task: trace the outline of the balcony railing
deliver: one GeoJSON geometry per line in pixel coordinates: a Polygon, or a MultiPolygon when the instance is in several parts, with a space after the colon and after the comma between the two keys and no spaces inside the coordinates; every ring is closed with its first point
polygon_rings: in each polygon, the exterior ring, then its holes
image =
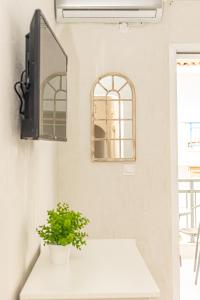
{"type": "MultiPolygon", "coordinates": [[[[179,223],[180,229],[183,228],[197,228],[200,221],[200,179],[180,179],[178,180],[179,210],[179,217],[180,215],[179,223]]],[[[194,242],[194,237],[190,237],[190,242],[194,242]]]]}

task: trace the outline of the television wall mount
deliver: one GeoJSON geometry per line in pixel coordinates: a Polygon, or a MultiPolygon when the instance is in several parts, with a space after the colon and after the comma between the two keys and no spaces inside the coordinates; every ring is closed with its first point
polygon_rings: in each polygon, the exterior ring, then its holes
{"type": "Polygon", "coordinates": [[[25,70],[21,73],[20,80],[21,81],[17,81],[14,86],[14,89],[16,93],[19,98],[20,102],[20,109],[19,109],[21,116],[25,116],[25,104],[28,96],[28,92],[30,88],[30,84],[28,79],[27,81],[26,71],[25,70]]]}

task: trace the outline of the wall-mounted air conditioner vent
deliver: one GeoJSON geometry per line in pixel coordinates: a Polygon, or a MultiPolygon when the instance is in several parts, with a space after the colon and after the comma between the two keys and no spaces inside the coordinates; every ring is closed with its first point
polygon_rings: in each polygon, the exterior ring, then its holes
{"type": "Polygon", "coordinates": [[[92,22],[101,23],[124,23],[122,22],[131,23],[158,22],[161,20],[163,9],[163,0],[56,0],[56,14],[57,22],[62,23],[92,22]]]}

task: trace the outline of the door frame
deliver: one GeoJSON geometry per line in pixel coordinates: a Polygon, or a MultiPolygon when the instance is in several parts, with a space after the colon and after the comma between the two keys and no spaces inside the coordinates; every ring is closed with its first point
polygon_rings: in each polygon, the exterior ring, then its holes
{"type": "Polygon", "coordinates": [[[177,53],[194,54],[200,54],[200,44],[195,44],[171,44],[169,48],[169,84],[170,124],[170,184],[171,206],[171,212],[172,218],[171,222],[172,236],[172,247],[171,251],[172,259],[172,282],[173,296],[173,300],[180,300],[180,274],[179,263],[180,265],[179,256],[179,225],[178,200],[177,202],[178,196],[177,182],[178,174],[178,144],[177,121],[177,89],[176,66],[177,53]]]}

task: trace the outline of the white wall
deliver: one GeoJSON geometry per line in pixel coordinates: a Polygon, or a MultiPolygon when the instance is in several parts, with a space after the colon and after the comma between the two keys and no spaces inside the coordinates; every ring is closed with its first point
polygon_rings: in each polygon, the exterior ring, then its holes
{"type": "Polygon", "coordinates": [[[178,1],[172,6],[165,5],[165,14],[162,23],[157,25],[146,25],[139,27],[132,27],[127,34],[120,33],[117,26],[95,25],[60,25],[59,34],[69,57],[69,100],[68,104],[69,118],[68,127],[69,137],[67,145],[61,145],[59,150],[60,184],[60,194],[59,199],[69,201],[73,207],[82,210],[91,220],[89,231],[91,237],[104,238],[121,238],[135,237],[148,265],[161,290],[161,300],[172,300],[172,257],[171,248],[172,244],[171,227],[170,178],[170,137],[169,122],[170,118],[169,91],[169,44],[174,43],[200,43],[200,20],[199,16],[200,6],[200,1],[178,1]],[[90,91],[94,82],[99,75],[110,71],[122,72],[133,81],[136,87],[137,103],[137,152],[136,171],[133,177],[123,176],[123,163],[92,163],[90,159],[90,91]]]}
{"type": "Polygon", "coordinates": [[[44,220],[46,209],[52,206],[57,197],[57,160],[56,155],[57,145],[49,142],[38,142],[24,141],[20,140],[19,102],[13,90],[14,82],[18,79],[21,72],[24,68],[24,57],[25,43],[24,36],[29,30],[29,24],[35,9],[40,7],[48,18],[51,25],[55,28],[54,11],[53,1],[45,0],[29,0],[25,1],[21,0],[1,0],[0,5],[0,117],[0,209],[0,237],[1,242],[0,255],[0,299],[12,300],[17,299],[18,290],[23,283],[27,270],[33,259],[38,248],[39,241],[35,231],[36,225],[44,220]]]}
{"type": "MultiPolygon", "coordinates": [[[[73,207],[83,211],[91,220],[89,231],[91,237],[135,237],[142,252],[161,290],[161,300],[172,300],[172,275],[171,238],[170,176],[169,90],[168,57],[170,43],[200,43],[199,22],[200,1],[190,1],[181,1],[170,7],[166,6],[164,20],[160,25],[148,25],[131,29],[127,34],[120,33],[117,26],[93,25],[59,25],[57,30],[69,55],[69,102],[68,143],[59,147],[59,199],[69,201],[73,207]],[[137,97],[137,156],[135,177],[122,176],[123,163],[91,163],[90,158],[90,101],[89,94],[93,83],[98,75],[109,71],[118,71],[124,73],[135,82],[137,97]]],[[[52,206],[57,194],[56,179],[56,145],[49,143],[20,141],[19,136],[19,126],[18,103],[12,88],[14,83],[24,66],[24,35],[27,31],[35,7],[41,7],[53,28],[55,27],[53,1],[45,0],[41,1],[1,0],[0,9],[0,100],[1,104],[0,115],[1,162],[0,175],[1,180],[0,191],[1,208],[0,213],[1,248],[0,259],[0,299],[14,300],[25,274],[38,246],[38,240],[35,234],[35,225],[43,220],[46,208],[52,206]]]]}

